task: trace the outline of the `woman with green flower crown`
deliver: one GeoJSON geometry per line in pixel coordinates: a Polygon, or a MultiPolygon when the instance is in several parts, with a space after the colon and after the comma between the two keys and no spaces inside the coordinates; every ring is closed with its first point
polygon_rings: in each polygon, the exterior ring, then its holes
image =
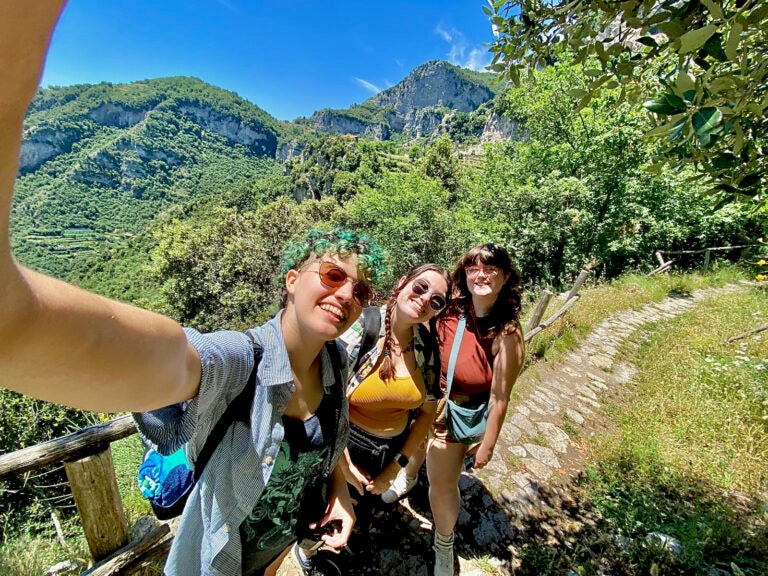
{"type": "MultiPolygon", "coordinates": [[[[48,43],[63,2],[48,0],[10,0],[0,3],[0,311],[0,385],[24,394],[86,410],[109,412],[133,411],[142,436],[165,454],[186,443],[188,456],[193,464],[207,436],[227,406],[244,388],[252,369],[256,365],[256,389],[251,406],[249,423],[234,422],[218,445],[186,504],[165,569],[167,575],[205,575],[272,574],[286,548],[312,526],[336,529],[321,531],[322,542],[332,548],[342,548],[350,535],[354,517],[345,480],[337,464],[347,440],[346,360],[343,348],[334,342],[355,320],[374,297],[368,282],[377,282],[383,271],[383,255],[379,247],[366,237],[340,230],[315,231],[283,252],[283,307],[271,321],[244,333],[227,331],[204,334],[182,327],[169,318],[92,294],[25,268],[14,261],[9,242],[9,214],[25,112],[38,84],[48,43]]],[[[284,575],[304,572],[293,553],[280,569],[284,575]]]]}

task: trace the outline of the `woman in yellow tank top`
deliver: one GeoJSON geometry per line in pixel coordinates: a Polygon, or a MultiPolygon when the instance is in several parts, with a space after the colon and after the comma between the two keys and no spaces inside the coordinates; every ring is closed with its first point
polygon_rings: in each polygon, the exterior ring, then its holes
{"type": "Polygon", "coordinates": [[[350,355],[350,364],[357,367],[349,382],[347,392],[350,409],[350,437],[347,452],[347,480],[362,495],[365,491],[377,495],[385,493],[412,456],[425,441],[433,421],[438,400],[442,395],[439,385],[440,357],[434,335],[424,325],[444,310],[451,287],[451,278],[445,269],[433,264],[423,264],[412,269],[400,279],[394,292],[385,305],[377,310],[381,322],[373,323],[380,326],[376,343],[370,350],[361,350],[365,340],[367,318],[371,318],[371,312],[362,317],[341,337],[350,355]]]}

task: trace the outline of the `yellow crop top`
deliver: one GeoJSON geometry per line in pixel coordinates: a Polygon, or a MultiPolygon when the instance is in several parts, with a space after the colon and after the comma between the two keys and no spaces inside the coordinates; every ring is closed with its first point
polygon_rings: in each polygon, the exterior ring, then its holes
{"type": "Polygon", "coordinates": [[[404,430],[407,424],[410,410],[418,408],[424,403],[426,396],[425,384],[419,370],[415,374],[382,381],[377,367],[362,381],[349,398],[350,420],[355,424],[373,433],[381,433],[388,436],[396,434],[404,430]]]}

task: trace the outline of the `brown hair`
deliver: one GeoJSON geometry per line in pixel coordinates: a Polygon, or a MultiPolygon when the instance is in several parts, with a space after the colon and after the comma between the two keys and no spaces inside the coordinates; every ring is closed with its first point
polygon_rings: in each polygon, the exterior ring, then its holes
{"type": "MultiPolygon", "coordinates": [[[[451,295],[452,285],[452,280],[450,274],[443,268],[435,264],[428,263],[416,266],[408,271],[401,282],[399,282],[392,294],[387,301],[385,315],[385,335],[382,352],[383,358],[379,371],[379,374],[382,380],[386,381],[394,376],[394,370],[391,358],[391,348],[392,342],[391,321],[392,313],[396,304],[397,298],[401,291],[413,280],[422,274],[429,271],[435,272],[439,274],[445,279],[447,286],[446,298],[451,295]]],[[[444,309],[441,314],[446,310],[444,309]]]]}
{"type": "Polygon", "coordinates": [[[467,284],[466,268],[478,264],[498,267],[502,274],[509,275],[501,289],[489,315],[492,323],[487,336],[495,336],[501,332],[510,333],[518,326],[521,307],[520,275],[513,263],[507,250],[498,244],[488,243],[473,247],[462,256],[453,275],[453,295],[449,307],[453,312],[470,315],[473,313],[472,297],[467,284]]]}

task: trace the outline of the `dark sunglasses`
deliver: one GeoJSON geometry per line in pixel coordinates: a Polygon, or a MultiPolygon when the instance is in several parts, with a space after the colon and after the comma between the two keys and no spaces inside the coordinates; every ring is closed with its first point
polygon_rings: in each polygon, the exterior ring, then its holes
{"type": "MultiPolygon", "coordinates": [[[[429,300],[429,305],[432,310],[437,313],[446,307],[446,298],[433,292],[429,300]]],[[[432,290],[431,286],[423,279],[417,279],[413,281],[411,288],[414,293],[418,296],[426,294],[432,290]]]]}
{"type": "Polygon", "coordinates": [[[352,282],[352,294],[354,302],[362,307],[369,306],[375,298],[375,294],[369,285],[362,281],[356,280],[352,280],[346,272],[341,268],[330,262],[322,261],[318,271],[321,283],[326,287],[336,289],[341,287],[348,281],[352,282]]]}

